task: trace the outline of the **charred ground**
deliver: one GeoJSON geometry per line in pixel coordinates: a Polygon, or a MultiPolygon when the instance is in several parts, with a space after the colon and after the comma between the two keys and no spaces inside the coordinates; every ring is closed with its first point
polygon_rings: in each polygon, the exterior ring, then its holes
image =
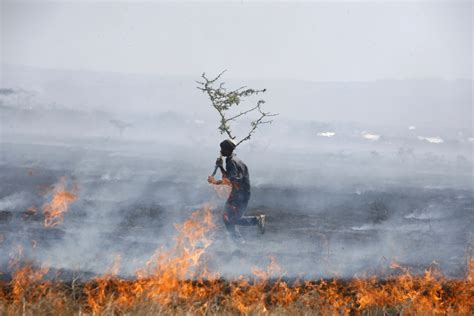
{"type": "MultiPolygon", "coordinates": [[[[474,198],[469,186],[469,168],[451,167],[438,163],[436,172],[427,172],[432,166],[396,177],[381,173],[381,168],[390,163],[393,169],[400,163],[371,161],[369,165],[355,154],[351,168],[358,170],[343,177],[334,166],[343,166],[348,157],[333,158],[324,166],[328,154],[313,154],[311,159],[319,164],[306,169],[296,167],[294,157],[267,181],[262,180],[271,169],[255,158],[252,195],[248,213],[265,212],[268,216],[266,235],[261,235],[253,228],[241,228],[248,243],[238,247],[228,240],[220,220],[221,208],[226,198],[219,197],[205,181],[208,171],[197,161],[188,161],[179,148],[172,148],[178,160],[170,159],[166,152],[137,154],[132,144],[121,144],[121,148],[106,149],[83,145],[2,143],[3,157],[1,166],[0,212],[2,271],[8,274],[9,259],[17,246],[22,246],[24,259],[39,263],[48,261],[55,270],[83,272],[91,275],[105,271],[117,254],[122,257],[121,275],[127,276],[143,266],[156,249],[173,245],[176,224],[184,221],[192,211],[209,202],[213,205],[216,228],[212,235],[213,243],[207,251],[210,265],[226,277],[235,277],[241,274],[251,274],[253,266],[267,266],[269,256],[275,257],[286,272],[286,276],[310,278],[338,276],[349,277],[355,275],[387,272],[389,263],[394,260],[419,272],[434,263],[449,276],[458,277],[464,275],[467,256],[471,255],[474,198]],[[78,199],[70,207],[62,224],[46,229],[43,224],[43,205],[48,202],[47,190],[65,175],[71,185],[78,184],[78,199]]],[[[308,157],[302,156],[296,163],[303,164],[308,157]]],[[[250,166],[255,154],[247,153],[250,166]]]]}

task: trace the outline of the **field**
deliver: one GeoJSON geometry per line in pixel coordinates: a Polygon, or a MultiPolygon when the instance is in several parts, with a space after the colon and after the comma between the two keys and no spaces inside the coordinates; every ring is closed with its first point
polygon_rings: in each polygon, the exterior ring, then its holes
{"type": "Polygon", "coordinates": [[[213,160],[198,154],[192,161],[186,158],[186,150],[179,147],[153,151],[141,144],[117,142],[106,149],[100,143],[82,144],[4,142],[2,146],[0,218],[1,236],[1,312],[7,314],[187,314],[241,313],[248,314],[366,314],[370,315],[399,314],[447,314],[469,315],[473,310],[472,228],[474,200],[469,185],[468,165],[448,165],[442,161],[425,165],[413,160],[408,170],[401,169],[399,162],[383,159],[367,161],[360,153],[351,158],[350,169],[340,170],[347,162],[347,157],[328,154],[294,155],[289,159],[283,154],[272,154],[273,160],[293,162],[284,166],[263,162],[257,158],[261,153],[248,152],[246,161],[255,161],[252,196],[248,214],[265,213],[268,217],[266,234],[262,235],[253,227],[241,228],[247,244],[237,246],[228,238],[221,222],[221,208],[226,196],[225,189],[209,186],[205,180],[209,171],[204,161],[213,160]],[[324,171],[309,166],[315,163],[324,166],[324,171]],[[175,161],[166,157],[185,157],[175,161]]]}
{"type": "MultiPolygon", "coordinates": [[[[474,152],[472,40],[473,1],[0,1],[0,316],[72,315],[259,315],[474,316],[474,152]],[[264,234],[257,225],[239,227],[244,243],[232,239],[224,224],[224,210],[231,188],[209,184],[219,158],[228,153],[218,145],[227,139],[236,142],[235,154],[247,165],[250,176],[251,195],[245,215],[267,215],[264,234]]],[[[216,180],[228,171],[219,170],[216,180]]]]}

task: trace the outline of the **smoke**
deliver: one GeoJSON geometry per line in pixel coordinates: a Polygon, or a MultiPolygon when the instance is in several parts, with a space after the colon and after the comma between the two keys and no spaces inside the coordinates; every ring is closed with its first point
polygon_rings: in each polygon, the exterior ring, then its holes
{"type": "Polygon", "coordinates": [[[0,199],[0,210],[12,210],[12,211],[28,207],[28,201],[31,200],[31,196],[32,195],[27,192],[17,192],[10,195],[4,197],[0,199]]]}
{"type": "MultiPolygon", "coordinates": [[[[32,109],[16,108],[7,102],[3,104],[8,120],[15,123],[3,130],[0,181],[0,219],[2,268],[6,267],[10,252],[18,245],[25,247],[24,257],[39,263],[47,262],[54,269],[99,273],[106,271],[118,255],[122,258],[120,274],[129,276],[144,265],[157,249],[167,249],[174,243],[175,225],[187,219],[193,211],[211,202],[217,228],[211,233],[213,242],[207,250],[210,267],[225,277],[251,274],[254,267],[265,267],[273,255],[288,277],[348,277],[358,274],[384,271],[393,259],[416,270],[436,261],[448,275],[460,275],[465,261],[466,248],[472,247],[472,237],[469,232],[473,222],[474,198],[472,192],[472,131],[443,127],[438,130],[417,124],[416,134],[406,121],[399,126],[356,122],[293,120],[281,115],[273,124],[262,128],[250,140],[239,147],[236,154],[249,166],[252,188],[248,214],[266,213],[268,220],[266,234],[260,235],[255,227],[242,227],[241,231],[247,242],[244,246],[235,245],[228,237],[221,219],[225,198],[218,196],[206,180],[218,155],[218,144],[225,137],[217,132],[217,117],[198,106],[208,107],[202,95],[196,94],[196,106],[171,109],[175,104],[168,98],[162,112],[129,111],[107,112],[90,112],[65,105],[52,108],[31,99],[32,109]],[[64,215],[64,221],[54,227],[44,227],[41,206],[50,201],[51,196],[44,195],[44,189],[56,184],[62,176],[67,176],[69,188],[77,186],[76,198],[64,215]],[[119,134],[112,122],[134,122],[119,134]],[[417,135],[440,135],[421,139],[417,135]],[[32,206],[41,211],[28,211],[32,206]]],[[[235,128],[246,129],[247,121],[235,128]]]]}

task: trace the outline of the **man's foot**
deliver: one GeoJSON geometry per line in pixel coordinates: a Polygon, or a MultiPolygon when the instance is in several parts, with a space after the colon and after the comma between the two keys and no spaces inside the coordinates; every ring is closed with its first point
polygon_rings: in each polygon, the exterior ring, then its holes
{"type": "Polygon", "coordinates": [[[266,215],[258,215],[257,218],[257,223],[260,233],[263,234],[265,233],[265,219],[266,215]]]}

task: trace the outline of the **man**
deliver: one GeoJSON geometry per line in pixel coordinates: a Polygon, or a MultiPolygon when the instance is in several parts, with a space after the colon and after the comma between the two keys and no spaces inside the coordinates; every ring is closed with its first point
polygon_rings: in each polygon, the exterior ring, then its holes
{"type": "Polygon", "coordinates": [[[233,152],[236,146],[234,142],[228,139],[220,143],[221,155],[226,157],[226,167],[224,170],[222,157],[217,159],[216,164],[222,172],[222,180],[215,180],[213,176],[208,176],[208,182],[217,185],[231,185],[232,189],[225,205],[225,209],[223,217],[224,223],[232,238],[238,243],[245,243],[236,225],[242,225],[244,226],[257,225],[262,235],[265,231],[265,215],[251,216],[244,216],[250,196],[250,186],[249,175],[247,167],[240,159],[236,158],[233,152]]]}

